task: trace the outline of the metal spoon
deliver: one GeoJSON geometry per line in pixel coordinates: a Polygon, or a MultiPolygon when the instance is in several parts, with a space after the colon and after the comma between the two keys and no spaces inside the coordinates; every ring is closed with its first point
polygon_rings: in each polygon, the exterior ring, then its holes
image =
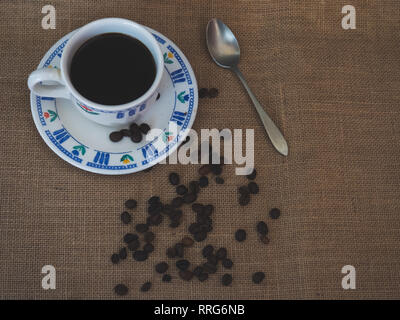
{"type": "Polygon", "coordinates": [[[278,152],[286,156],[288,155],[288,146],[282,134],[278,128],[267,114],[250,89],[242,74],[239,70],[237,66],[240,56],[240,50],[238,42],[231,30],[220,20],[213,18],[208,23],[206,33],[206,39],[209,52],[216,64],[224,68],[229,68],[238,76],[249,95],[259,115],[267,133],[272,143],[278,152]]]}

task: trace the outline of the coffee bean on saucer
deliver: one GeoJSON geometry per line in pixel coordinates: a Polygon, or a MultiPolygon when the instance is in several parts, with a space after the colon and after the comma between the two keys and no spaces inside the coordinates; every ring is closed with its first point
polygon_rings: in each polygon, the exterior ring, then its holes
{"type": "Polygon", "coordinates": [[[132,199],[128,199],[130,200],[126,200],[125,203],[126,208],[131,209],[137,208],[136,207],[137,205],[137,201],[132,199]]]}
{"type": "Polygon", "coordinates": [[[148,257],[148,253],[146,251],[142,250],[138,250],[133,252],[133,259],[137,261],[145,261],[148,257]]]}
{"type": "Polygon", "coordinates": [[[119,131],[115,131],[110,133],[109,137],[112,142],[118,142],[123,139],[123,134],[119,131]]]}
{"type": "Polygon", "coordinates": [[[225,268],[230,269],[231,269],[233,265],[233,261],[231,260],[232,259],[226,258],[222,260],[222,264],[225,268]]]}
{"type": "Polygon", "coordinates": [[[208,89],[206,88],[200,88],[198,92],[199,99],[200,98],[204,98],[208,96],[208,89]]]}
{"type": "Polygon", "coordinates": [[[238,188],[238,190],[239,194],[244,195],[249,195],[250,193],[250,191],[248,187],[246,186],[242,186],[238,188]]]}
{"type": "Polygon", "coordinates": [[[256,178],[256,173],[257,175],[256,169],[253,169],[253,170],[250,174],[246,176],[248,178],[246,179],[253,180],[256,178]]]}
{"type": "Polygon", "coordinates": [[[166,272],[167,271],[169,266],[168,263],[164,262],[159,262],[161,263],[158,263],[155,267],[156,272],[161,274],[166,272]]]}
{"type": "Polygon", "coordinates": [[[257,284],[261,283],[264,279],[265,278],[265,274],[262,272],[256,272],[252,275],[252,279],[253,283],[257,284]]]}
{"type": "Polygon", "coordinates": [[[206,246],[202,249],[202,253],[203,257],[207,258],[209,256],[213,254],[214,248],[212,245],[208,245],[206,246]]]}
{"type": "Polygon", "coordinates": [[[217,266],[212,264],[208,262],[207,262],[202,265],[202,266],[204,269],[204,271],[210,274],[214,274],[217,270],[217,266]]]}
{"type": "Polygon", "coordinates": [[[280,210],[278,208],[274,208],[270,210],[269,214],[272,219],[278,219],[280,215],[280,210]]]}
{"type": "Polygon", "coordinates": [[[243,242],[246,238],[246,231],[243,229],[238,229],[235,233],[235,239],[239,242],[243,242]]]}
{"type": "Polygon", "coordinates": [[[149,243],[153,242],[154,238],[155,238],[155,234],[152,232],[150,231],[148,231],[144,233],[144,238],[145,242],[149,243]]]}
{"type": "Polygon", "coordinates": [[[162,278],[162,281],[165,282],[171,282],[172,278],[170,274],[164,274],[162,278]]]}
{"type": "Polygon", "coordinates": [[[184,185],[180,185],[176,187],[176,193],[179,195],[185,195],[188,191],[187,187],[184,185]]]}
{"type": "Polygon", "coordinates": [[[120,216],[121,220],[124,224],[129,224],[131,221],[131,216],[128,212],[124,211],[125,212],[122,212],[120,216]]]}
{"type": "Polygon", "coordinates": [[[256,226],[257,232],[261,235],[267,235],[268,231],[268,229],[267,224],[263,221],[259,221],[256,226]]]}
{"type": "Polygon", "coordinates": [[[139,132],[140,131],[139,127],[136,123],[132,123],[129,127],[129,131],[130,130],[132,134],[136,132],[139,132]]]}
{"type": "Polygon", "coordinates": [[[199,232],[193,235],[195,241],[198,242],[204,241],[207,237],[207,232],[203,231],[202,231],[200,232],[199,232]]]}
{"type": "Polygon", "coordinates": [[[218,164],[213,164],[212,167],[212,173],[218,176],[219,175],[222,173],[222,167],[218,164]]]}
{"type": "Polygon", "coordinates": [[[168,248],[166,252],[167,257],[172,259],[176,257],[176,252],[175,248],[168,248]]]}
{"type": "Polygon", "coordinates": [[[183,198],[179,196],[180,197],[175,197],[171,202],[171,206],[175,207],[173,208],[178,208],[182,206],[184,201],[183,202],[183,198]]]}
{"type": "Polygon", "coordinates": [[[208,273],[202,273],[197,277],[200,282],[203,282],[207,280],[209,276],[208,277],[208,273]]]}
{"type": "Polygon", "coordinates": [[[151,282],[147,282],[143,284],[140,289],[141,292],[146,292],[150,290],[151,288],[152,283],[151,282]]]}
{"type": "Polygon", "coordinates": [[[128,287],[123,284],[119,284],[114,287],[114,291],[117,295],[122,296],[126,295],[127,294],[129,290],[128,291],[128,287]]]}
{"type": "Polygon", "coordinates": [[[181,240],[181,242],[185,247],[189,247],[193,246],[194,242],[192,238],[187,236],[185,237],[181,240]]]}
{"type": "Polygon", "coordinates": [[[115,253],[111,255],[111,261],[114,265],[115,264],[119,263],[120,259],[119,255],[115,253]]]}
{"type": "Polygon", "coordinates": [[[120,129],[121,134],[125,137],[131,137],[131,131],[127,129],[122,129],[121,131],[120,129]]]}
{"type": "Polygon", "coordinates": [[[147,134],[150,130],[150,126],[148,124],[144,123],[142,123],[139,127],[140,131],[144,134],[147,134]]]}
{"type": "Polygon", "coordinates": [[[195,201],[196,201],[197,197],[197,195],[193,193],[188,193],[183,196],[183,202],[187,204],[191,203],[195,201]]]}
{"type": "Polygon", "coordinates": [[[180,178],[178,174],[174,172],[172,172],[171,174],[170,172],[169,178],[169,182],[173,185],[178,185],[180,181],[180,178]]]}
{"type": "Polygon", "coordinates": [[[204,272],[204,271],[203,267],[199,266],[198,266],[194,268],[193,272],[194,276],[198,277],[198,276],[204,272]]]}
{"type": "Polygon", "coordinates": [[[123,248],[121,248],[118,254],[119,258],[122,260],[126,259],[127,257],[127,251],[125,247],[123,248]]]}
{"type": "Polygon", "coordinates": [[[154,251],[154,246],[150,243],[146,243],[143,247],[143,251],[147,252],[145,253],[150,253],[154,251]]]}
{"type": "Polygon", "coordinates": [[[124,235],[123,241],[128,244],[133,241],[137,240],[139,238],[137,234],[128,233],[124,235]]]}
{"type": "Polygon", "coordinates": [[[261,242],[264,244],[268,244],[270,242],[269,238],[265,235],[260,235],[260,237],[259,237],[261,242]]]}
{"type": "Polygon", "coordinates": [[[224,179],[222,177],[218,176],[216,177],[215,178],[215,182],[218,184],[224,184],[224,179]]]}
{"type": "Polygon", "coordinates": [[[204,176],[208,175],[211,171],[211,165],[209,164],[205,164],[200,167],[198,171],[199,175],[204,176]]]}
{"type": "Polygon", "coordinates": [[[199,186],[202,188],[207,187],[209,183],[208,178],[207,176],[202,176],[201,178],[200,176],[199,182],[199,186]]]}
{"type": "Polygon", "coordinates": [[[135,228],[137,232],[142,233],[143,233],[147,232],[149,228],[148,224],[140,223],[141,224],[136,224],[135,228]]]}
{"type": "Polygon", "coordinates": [[[131,251],[137,251],[135,250],[139,249],[140,245],[140,241],[139,240],[135,240],[131,242],[128,245],[128,249],[131,251]]]}
{"type": "Polygon", "coordinates": [[[250,182],[248,185],[249,190],[251,194],[257,194],[259,193],[259,189],[258,185],[254,182],[250,182]]]}
{"type": "Polygon", "coordinates": [[[208,92],[208,94],[210,98],[214,98],[218,96],[219,92],[220,91],[216,88],[210,88],[208,92]]]}
{"type": "Polygon", "coordinates": [[[229,286],[232,282],[232,275],[228,274],[224,274],[221,279],[221,282],[223,286],[229,286]]]}
{"type": "Polygon", "coordinates": [[[190,264],[190,262],[189,261],[185,259],[181,259],[181,260],[176,261],[176,267],[180,270],[187,270],[189,268],[190,264]]]}
{"type": "Polygon", "coordinates": [[[193,277],[193,273],[191,271],[187,270],[183,270],[179,271],[179,274],[180,278],[186,281],[190,281],[193,277]]]}
{"type": "Polygon", "coordinates": [[[248,194],[242,194],[239,198],[239,203],[241,206],[245,206],[249,204],[250,200],[250,195],[248,194]]]}
{"type": "Polygon", "coordinates": [[[131,141],[135,143],[140,143],[142,140],[142,133],[140,131],[136,131],[132,133],[131,137],[131,141]]]}
{"type": "Polygon", "coordinates": [[[189,184],[189,191],[190,193],[194,193],[197,194],[200,190],[199,182],[197,181],[190,181],[189,184]]]}
{"type": "Polygon", "coordinates": [[[219,248],[216,252],[216,256],[218,260],[222,260],[226,258],[227,256],[227,249],[225,248],[219,248]]]}
{"type": "Polygon", "coordinates": [[[158,93],[156,99],[156,101],[159,100],[160,97],[160,93],[158,93]]]}
{"type": "Polygon", "coordinates": [[[182,258],[184,255],[184,247],[182,243],[176,243],[174,247],[176,256],[180,258],[182,258]]]}

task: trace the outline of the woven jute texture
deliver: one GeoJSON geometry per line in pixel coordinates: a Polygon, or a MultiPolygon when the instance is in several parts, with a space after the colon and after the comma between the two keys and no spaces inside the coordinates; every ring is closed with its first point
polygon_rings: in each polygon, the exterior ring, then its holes
{"type": "Polygon", "coordinates": [[[116,0],[112,1],[66,1],[1,0],[0,5],[0,157],[0,299],[114,299],[113,286],[124,282],[130,289],[127,299],[333,299],[400,298],[400,4],[398,0],[351,0],[356,10],[356,30],[343,30],[341,26],[343,0],[159,1],[116,0]],[[50,150],[40,137],[32,120],[27,79],[47,50],[63,35],[89,22],[104,17],[119,17],[131,19],[164,33],[181,48],[191,63],[200,87],[217,87],[220,93],[217,99],[201,99],[193,129],[212,128],[255,129],[255,164],[260,191],[246,208],[237,205],[237,187],[246,182],[246,178],[234,174],[235,165],[224,166],[225,185],[217,186],[214,181],[200,193],[199,202],[215,204],[214,229],[207,239],[186,251],[193,264],[201,262],[201,248],[207,243],[226,248],[234,263],[232,287],[221,287],[220,276],[227,271],[221,268],[204,283],[197,281],[185,282],[177,278],[174,261],[166,258],[164,249],[183,238],[193,218],[190,208],[184,207],[184,222],[178,229],[171,230],[165,222],[156,229],[155,251],[146,262],[137,263],[130,257],[118,265],[111,265],[110,255],[121,248],[123,235],[134,227],[122,225],[119,216],[125,199],[138,199],[138,208],[132,211],[134,222],[144,222],[146,201],[151,195],[159,195],[164,202],[173,198],[175,192],[168,182],[168,172],[177,171],[185,183],[198,177],[198,165],[157,165],[152,171],[122,176],[102,176],[80,170],[62,160],[50,150]],[[237,35],[241,48],[241,69],[259,100],[283,132],[289,144],[289,157],[283,157],[274,151],[246,94],[234,74],[215,65],[206,50],[205,27],[211,17],[221,18],[237,35]],[[42,6],[52,4],[56,9],[56,30],[42,30],[42,6]],[[43,290],[41,269],[45,264],[56,267],[56,290],[43,290]],[[343,265],[353,265],[356,270],[356,290],[342,290],[343,265]],[[174,280],[170,283],[162,283],[153,266],[162,259],[168,261],[174,280]],[[269,227],[270,244],[264,245],[257,240],[254,226],[258,220],[265,220],[269,227]],[[235,242],[233,234],[237,228],[247,229],[249,238],[243,243],[235,242]],[[261,285],[251,283],[251,273],[264,270],[266,277],[261,285]],[[283,211],[279,220],[270,220],[267,210],[277,206],[283,211]],[[139,292],[140,284],[149,280],[153,282],[152,290],[144,294],[139,292]]]}

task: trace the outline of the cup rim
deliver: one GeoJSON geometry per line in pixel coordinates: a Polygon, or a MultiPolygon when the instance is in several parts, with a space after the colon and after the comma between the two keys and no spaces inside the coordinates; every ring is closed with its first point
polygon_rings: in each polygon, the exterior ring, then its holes
{"type": "Polygon", "coordinates": [[[116,111],[120,111],[133,106],[134,105],[139,105],[148,100],[158,87],[161,81],[163,72],[163,58],[161,49],[153,35],[142,25],[127,19],[119,18],[103,18],[91,22],[79,28],[75,34],[71,37],[64,48],[60,63],[60,68],[63,80],[73,96],[81,102],[88,106],[102,110],[109,111],[111,110],[116,111]],[[154,45],[157,57],[154,57],[156,66],[156,76],[150,88],[140,97],[124,104],[116,105],[106,105],[95,102],[88,99],[79,93],[72,84],[69,74],[69,70],[66,70],[65,59],[70,53],[72,45],[77,38],[77,35],[98,24],[100,25],[106,23],[112,24],[121,23],[133,26],[140,29],[142,33],[146,35],[150,42],[154,45]]]}

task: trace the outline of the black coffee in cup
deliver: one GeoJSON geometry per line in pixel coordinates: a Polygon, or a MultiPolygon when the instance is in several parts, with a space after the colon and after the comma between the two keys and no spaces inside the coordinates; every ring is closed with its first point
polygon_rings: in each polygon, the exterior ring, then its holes
{"type": "Polygon", "coordinates": [[[72,59],[70,70],[70,75],[71,81],[76,90],[83,96],[89,100],[100,104],[113,106],[128,103],[142,96],[151,86],[155,80],[156,72],[156,68],[154,59],[148,48],[139,40],[121,33],[105,33],[96,36],[88,40],[77,50],[72,59]]]}

